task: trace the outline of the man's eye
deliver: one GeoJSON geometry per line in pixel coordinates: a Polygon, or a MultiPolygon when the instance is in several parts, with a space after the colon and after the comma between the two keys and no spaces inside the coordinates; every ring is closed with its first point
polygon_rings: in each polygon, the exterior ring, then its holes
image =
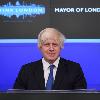
{"type": "Polygon", "coordinates": [[[58,44],[54,43],[53,46],[58,46],[58,44]]]}
{"type": "Polygon", "coordinates": [[[49,44],[44,44],[44,46],[49,46],[49,44]]]}
{"type": "Polygon", "coordinates": [[[59,45],[56,43],[49,44],[51,43],[45,43],[44,46],[49,47],[51,44],[53,47],[57,47],[59,45]]]}

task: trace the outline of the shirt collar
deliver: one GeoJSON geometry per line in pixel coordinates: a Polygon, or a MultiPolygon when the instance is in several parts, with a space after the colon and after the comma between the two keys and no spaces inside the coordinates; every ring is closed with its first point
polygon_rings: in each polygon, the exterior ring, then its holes
{"type": "MultiPolygon", "coordinates": [[[[50,64],[43,58],[42,57],[42,61],[44,69],[45,70],[46,68],[47,70],[50,65],[50,64]]],[[[59,64],[60,57],[56,58],[58,59],[52,64],[57,68],[58,68],[58,64],[59,64]]]]}

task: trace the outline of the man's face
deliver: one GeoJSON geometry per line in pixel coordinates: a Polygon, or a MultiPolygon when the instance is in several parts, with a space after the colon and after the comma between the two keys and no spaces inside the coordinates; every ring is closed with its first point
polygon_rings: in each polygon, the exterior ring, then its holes
{"type": "Polygon", "coordinates": [[[61,49],[60,45],[60,41],[58,39],[58,35],[53,33],[54,34],[49,34],[45,35],[43,34],[42,38],[43,36],[43,42],[40,48],[41,51],[45,60],[50,63],[54,63],[54,62],[59,56],[61,49]]]}

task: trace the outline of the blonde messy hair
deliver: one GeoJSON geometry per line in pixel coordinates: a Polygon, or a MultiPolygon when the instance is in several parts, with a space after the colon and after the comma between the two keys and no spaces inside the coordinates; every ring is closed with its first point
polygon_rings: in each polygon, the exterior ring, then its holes
{"type": "Polygon", "coordinates": [[[39,33],[38,38],[38,47],[41,47],[43,42],[42,40],[42,36],[46,31],[51,30],[57,33],[57,34],[59,38],[58,39],[60,42],[60,47],[63,48],[64,47],[64,43],[65,37],[61,32],[54,28],[46,28],[44,29],[39,33]]]}

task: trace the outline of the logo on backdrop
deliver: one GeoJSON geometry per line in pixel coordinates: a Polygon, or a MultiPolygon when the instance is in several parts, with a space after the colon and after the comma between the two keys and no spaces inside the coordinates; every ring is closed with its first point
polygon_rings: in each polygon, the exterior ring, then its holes
{"type": "Polygon", "coordinates": [[[15,5],[11,4],[11,2],[6,3],[8,4],[2,5],[0,7],[0,16],[2,16],[6,17],[10,19],[14,16],[16,16],[17,19],[21,17],[23,19],[27,18],[28,17],[33,17],[40,16],[45,14],[45,6],[41,4],[38,5],[34,4],[26,4],[25,2],[25,5],[23,1],[23,5],[22,3],[21,5],[19,1],[16,1],[15,5]]]}

